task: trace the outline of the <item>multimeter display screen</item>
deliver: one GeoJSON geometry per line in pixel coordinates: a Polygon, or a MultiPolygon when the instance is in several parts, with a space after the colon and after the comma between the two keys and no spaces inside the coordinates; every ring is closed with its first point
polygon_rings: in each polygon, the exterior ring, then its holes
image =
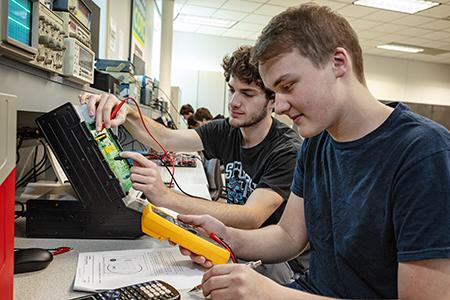
{"type": "Polygon", "coordinates": [[[32,15],[32,2],[29,0],[9,0],[8,23],[8,37],[28,46],[31,46],[31,37],[32,15]]]}
{"type": "Polygon", "coordinates": [[[175,219],[171,216],[160,210],[154,207],[152,207],[152,211],[159,216],[176,225],[192,233],[205,239],[214,244],[223,248],[223,246],[206,236],[198,232],[194,227],[190,225],[175,219]]]}

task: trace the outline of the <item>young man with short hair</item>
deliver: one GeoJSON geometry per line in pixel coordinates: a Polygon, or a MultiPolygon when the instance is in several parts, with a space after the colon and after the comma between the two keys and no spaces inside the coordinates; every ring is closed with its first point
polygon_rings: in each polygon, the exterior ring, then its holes
{"type": "MultiPolygon", "coordinates": [[[[306,138],[299,153],[288,204],[279,224],[255,230],[241,230],[227,227],[210,216],[180,216],[181,220],[193,224],[222,237],[240,258],[273,263],[294,258],[310,241],[311,249],[310,273],[307,280],[300,280],[293,284],[298,290],[281,286],[242,265],[216,265],[205,273],[202,284],[203,293],[215,299],[319,299],[332,298],[450,299],[450,133],[443,127],[412,112],[402,104],[383,105],[370,94],[364,78],[362,52],[356,35],[347,21],[327,8],[314,5],[303,5],[288,10],[273,18],[263,31],[255,46],[254,58],[259,64],[260,73],[266,86],[275,92],[275,111],[289,116],[298,126],[300,134],[306,138]]],[[[182,248],[183,253],[191,256],[194,261],[209,267],[212,263],[182,248]]]]}

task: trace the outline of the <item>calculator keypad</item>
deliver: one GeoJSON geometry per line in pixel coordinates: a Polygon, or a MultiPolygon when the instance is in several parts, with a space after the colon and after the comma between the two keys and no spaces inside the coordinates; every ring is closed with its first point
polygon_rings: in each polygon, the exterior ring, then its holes
{"type": "Polygon", "coordinates": [[[110,300],[114,299],[121,300],[147,300],[151,299],[166,300],[171,300],[180,299],[180,295],[178,291],[173,287],[166,283],[161,281],[151,281],[143,283],[132,285],[112,290],[105,291],[97,294],[87,296],[80,298],[72,299],[75,300],[110,300]]]}

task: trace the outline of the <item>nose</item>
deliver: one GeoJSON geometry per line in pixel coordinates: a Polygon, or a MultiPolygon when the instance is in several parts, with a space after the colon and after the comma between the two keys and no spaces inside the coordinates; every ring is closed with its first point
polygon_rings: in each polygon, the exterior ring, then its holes
{"type": "Polygon", "coordinates": [[[239,95],[237,92],[233,92],[235,93],[231,93],[229,97],[229,105],[233,107],[238,107],[240,106],[239,95]]]}
{"type": "Polygon", "coordinates": [[[286,97],[286,96],[276,93],[275,96],[275,102],[274,109],[276,114],[288,114],[289,108],[290,110],[290,105],[286,97]]]}

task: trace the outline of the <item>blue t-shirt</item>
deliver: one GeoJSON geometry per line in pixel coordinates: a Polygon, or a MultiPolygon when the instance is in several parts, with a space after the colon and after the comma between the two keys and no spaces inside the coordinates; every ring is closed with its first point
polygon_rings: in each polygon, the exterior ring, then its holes
{"type": "Polygon", "coordinates": [[[311,254],[309,284],[322,295],[349,298],[397,298],[397,275],[398,263],[433,258],[450,258],[450,132],[434,122],[412,112],[402,104],[395,104],[395,109],[382,125],[361,139],[342,143],[334,141],[326,131],[312,138],[305,140],[299,153],[291,191],[296,195],[304,198],[306,227],[311,247],[311,254]]]}

